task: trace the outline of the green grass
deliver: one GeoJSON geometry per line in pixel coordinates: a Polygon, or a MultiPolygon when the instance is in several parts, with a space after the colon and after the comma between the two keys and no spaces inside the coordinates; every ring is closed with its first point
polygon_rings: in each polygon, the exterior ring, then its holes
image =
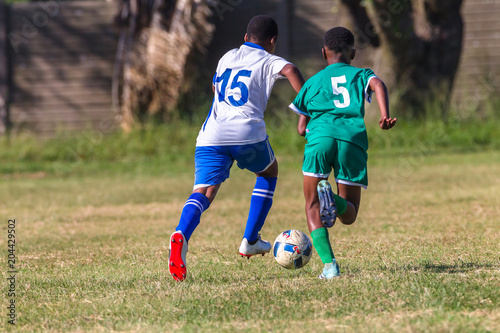
{"type": "MultiPolygon", "coordinates": [[[[17,290],[17,331],[187,331],[286,331],[293,330],[321,332],[500,332],[499,287],[500,283],[499,230],[500,165],[499,142],[492,124],[467,123],[446,126],[429,122],[401,124],[394,131],[384,132],[370,126],[371,144],[369,166],[370,187],[363,194],[358,221],[353,226],[335,225],[330,233],[342,274],[340,278],[328,282],[317,280],[322,266],[316,253],[304,269],[290,271],[280,268],[269,255],[244,260],[236,254],[244,228],[254,176],[235,167],[191,240],[188,257],[189,277],[184,283],[175,283],[168,274],[168,238],[175,227],[185,200],[190,195],[193,178],[192,152],[198,126],[181,125],[149,128],[145,131],[91,138],[92,133],[76,138],[61,138],[39,141],[29,137],[12,138],[0,153],[0,214],[3,220],[0,247],[6,259],[7,218],[16,218],[17,290]],[[484,136],[483,142],[471,138],[484,136]]],[[[269,133],[280,164],[280,177],[273,207],[262,232],[264,238],[272,240],[282,231],[291,228],[307,231],[304,212],[300,170],[302,141],[285,119],[270,123],[269,133]]],[[[12,330],[7,320],[4,300],[0,330],[12,330]]],[[[1,289],[5,296],[7,291],[7,270],[4,263],[1,289]]]]}
{"type": "MultiPolygon", "coordinates": [[[[194,152],[194,143],[203,119],[195,118],[194,125],[178,121],[171,124],[161,125],[148,124],[129,133],[116,132],[109,134],[93,131],[87,131],[77,135],[69,133],[61,133],[55,137],[43,140],[29,135],[19,135],[11,137],[0,137],[0,175],[8,176],[20,173],[33,173],[40,172],[64,176],[107,171],[112,174],[135,170],[139,173],[146,169],[150,172],[160,173],[169,172],[173,174],[192,164],[194,152]]],[[[500,149],[500,136],[497,131],[500,126],[499,116],[492,115],[487,119],[452,119],[446,124],[435,120],[419,121],[399,119],[397,127],[389,131],[380,131],[374,114],[369,114],[366,120],[370,144],[369,155],[392,155],[413,156],[410,160],[441,152],[469,152],[500,149]]],[[[273,148],[278,155],[296,155],[302,153],[305,140],[296,134],[296,126],[297,116],[274,107],[270,109],[271,116],[266,120],[268,131],[273,148]]]]}

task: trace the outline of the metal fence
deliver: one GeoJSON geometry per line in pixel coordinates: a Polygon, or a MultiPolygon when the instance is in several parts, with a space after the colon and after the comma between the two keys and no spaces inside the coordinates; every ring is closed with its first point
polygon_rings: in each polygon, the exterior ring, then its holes
{"type": "MultiPolygon", "coordinates": [[[[0,135],[10,123],[14,131],[26,129],[43,135],[52,134],[59,129],[82,129],[96,126],[103,121],[108,121],[114,117],[111,106],[111,84],[117,37],[112,22],[116,10],[114,1],[56,1],[21,3],[5,5],[4,0],[0,0],[0,135]]],[[[252,16],[263,13],[271,15],[277,19],[280,29],[277,53],[301,64],[306,77],[310,76],[322,66],[320,51],[324,32],[335,25],[349,25],[338,0],[220,0],[213,3],[213,18],[216,25],[216,32],[207,54],[207,66],[214,69],[218,59],[229,49],[241,45],[247,22],[252,16]]],[[[467,107],[473,106],[500,92],[500,0],[465,0],[462,9],[465,25],[462,57],[456,79],[453,100],[467,107]]],[[[356,64],[371,67],[374,58],[360,56],[356,64]]]]}

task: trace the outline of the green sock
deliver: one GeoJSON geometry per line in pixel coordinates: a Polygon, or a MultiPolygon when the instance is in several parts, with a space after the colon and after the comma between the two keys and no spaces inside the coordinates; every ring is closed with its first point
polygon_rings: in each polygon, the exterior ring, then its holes
{"type": "Polygon", "coordinates": [[[334,194],[334,196],[337,212],[337,216],[342,215],[347,211],[347,200],[343,198],[336,194],[334,194]]]}
{"type": "Polygon", "coordinates": [[[311,236],[313,240],[313,244],[315,248],[323,263],[323,264],[332,263],[335,258],[329,239],[329,234],[327,228],[319,228],[311,232],[311,236]]]}

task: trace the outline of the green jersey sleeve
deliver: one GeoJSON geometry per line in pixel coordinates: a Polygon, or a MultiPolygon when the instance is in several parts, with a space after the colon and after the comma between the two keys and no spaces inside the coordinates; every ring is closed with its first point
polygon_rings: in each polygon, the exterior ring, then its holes
{"type": "Polygon", "coordinates": [[[377,77],[371,69],[364,69],[363,72],[363,78],[365,83],[366,81],[364,92],[366,101],[369,103],[371,103],[372,94],[373,92],[369,86],[370,82],[373,78],[377,78],[377,77]]]}
{"type": "Polygon", "coordinates": [[[307,106],[308,104],[308,100],[307,96],[308,86],[307,81],[306,84],[303,86],[294,100],[289,106],[290,109],[294,112],[300,115],[311,116],[308,112],[307,106]]]}

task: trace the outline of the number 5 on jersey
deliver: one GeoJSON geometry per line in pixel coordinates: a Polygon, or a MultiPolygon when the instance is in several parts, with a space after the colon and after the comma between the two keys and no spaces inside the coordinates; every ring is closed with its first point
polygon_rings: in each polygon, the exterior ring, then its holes
{"type": "Polygon", "coordinates": [[[350,96],[348,90],[344,87],[338,85],[341,84],[346,83],[346,77],[345,75],[338,77],[331,77],[333,92],[334,95],[342,95],[343,99],[343,102],[338,101],[340,100],[334,99],[334,103],[335,107],[340,108],[345,108],[349,106],[350,104],[350,96]]]}
{"type": "Polygon", "coordinates": [[[219,89],[218,98],[219,102],[225,100],[226,92],[229,96],[228,95],[228,99],[231,104],[236,107],[246,104],[248,100],[249,92],[247,85],[240,79],[243,77],[250,77],[252,71],[246,70],[240,70],[234,77],[228,90],[227,86],[231,77],[232,69],[227,68],[220,77],[215,77],[214,84],[222,82],[219,89]],[[240,92],[240,99],[236,100],[233,96],[238,95],[237,88],[240,92]]]}

